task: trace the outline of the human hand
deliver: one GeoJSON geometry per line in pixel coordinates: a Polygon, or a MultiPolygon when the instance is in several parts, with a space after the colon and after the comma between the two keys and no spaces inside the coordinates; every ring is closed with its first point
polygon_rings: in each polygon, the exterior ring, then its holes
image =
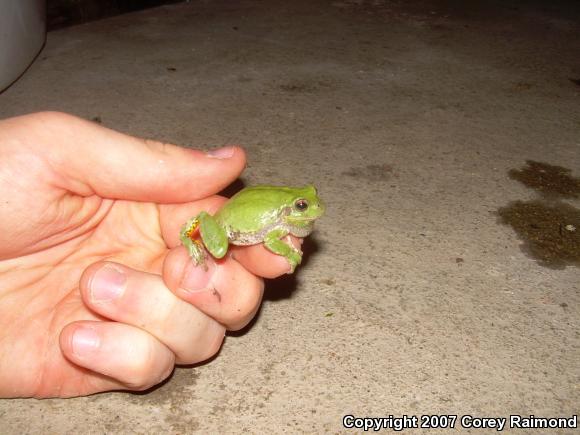
{"type": "Polygon", "coordinates": [[[241,173],[246,162],[243,149],[229,146],[207,154],[166,144],[133,138],[67,114],[44,112],[0,121],[0,397],[69,397],[117,389],[143,390],[160,382],[171,374],[175,364],[191,364],[205,360],[218,352],[227,329],[241,329],[257,312],[263,293],[263,277],[275,277],[289,270],[286,261],[260,246],[237,249],[220,261],[208,260],[207,269],[194,266],[178,241],[179,228],[188,218],[203,210],[213,213],[226,199],[215,195],[241,173]]]}

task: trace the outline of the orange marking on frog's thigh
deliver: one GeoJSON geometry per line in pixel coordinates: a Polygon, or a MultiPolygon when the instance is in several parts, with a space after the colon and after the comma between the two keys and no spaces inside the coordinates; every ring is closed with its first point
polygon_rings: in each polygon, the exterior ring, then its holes
{"type": "Polygon", "coordinates": [[[191,225],[189,229],[187,230],[186,235],[187,237],[193,241],[195,241],[194,237],[193,237],[196,230],[198,229],[199,225],[199,220],[195,220],[191,225]]]}

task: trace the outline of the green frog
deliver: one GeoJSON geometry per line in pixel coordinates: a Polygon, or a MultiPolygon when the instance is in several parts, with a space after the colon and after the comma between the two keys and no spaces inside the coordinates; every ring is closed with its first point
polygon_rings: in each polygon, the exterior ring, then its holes
{"type": "Polygon", "coordinates": [[[244,188],[227,201],[221,209],[212,216],[206,212],[202,212],[187,221],[180,231],[180,239],[195,264],[204,264],[206,254],[203,245],[214,258],[223,258],[228,250],[229,244],[238,245],[251,245],[263,243],[268,250],[287,259],[290,264],[290,273],[293,273],[296,267],[302,261],[302,252],[283,240],[289,234],[302,238],[307,236],[312,232],[315,221],[323,215],[325,209],[314,186],[310,185],[303,187],[289,187],[263,185],[244,188]],[[199,232],[199,238],[195,237],[199,232]]]}

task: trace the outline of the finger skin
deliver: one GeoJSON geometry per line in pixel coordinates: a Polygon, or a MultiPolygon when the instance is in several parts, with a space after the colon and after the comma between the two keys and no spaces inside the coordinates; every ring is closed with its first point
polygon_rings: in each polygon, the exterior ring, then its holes
{"type": "Polygon", "coordinates": [[[257,311],[262,299],[264,288],[263,280],[245,269],[241,264],[229,257],[216,261],[209,256],[206,260],[206,265],[212,276],[207,276],[203,265],[194,266],[184,247],[177,247],[169,252],[165,260],[163,270],[163,278],[169,289],[178,297],[193,305],[197,308],[226,326],[228,330],[239,330],[249,323],[257,311]]]}
{"type": "Polygon", "coordinates": [[[83,300],[91,310],[111,320],[138,327],[154,336],[176,355],[176,362],[180,364],[191,364],[203,361],[213,356],[219,351],[225,335],[225,327],[193,306],[177,297],[167,288],[159,275],[138,271],[117,263],[107,262],[98,262],[87,268],[81,278],[80,287],[83,300]],[[101,293],[111,288],[119,289],[115,292],[101,293]],[[106,278],[110,284],[104,284],[106,278]],[[110,286],[112,281],[117,286],[110,286]]]}
{"type": "Polygon", "coordinates": [[[68,324],[60,334],[60,348],[67,359],[79,366],[112,379],[125,388],[133,390],[143,390],[157,384],[169,376],[174,366],[174,355],[169,349],[151,335],[141,329],[125,324],[113,322],[87,321],[81,321],[68,324]]]}

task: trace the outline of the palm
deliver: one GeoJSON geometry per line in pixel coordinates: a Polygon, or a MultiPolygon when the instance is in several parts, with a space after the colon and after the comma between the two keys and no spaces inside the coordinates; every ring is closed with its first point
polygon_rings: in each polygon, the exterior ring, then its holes
{"type": "Polygon", "coordinates": [[[94,375],[68,361],[61,353],[58,343],[60,332],[65,325],[78,320],[96,320],[101,317],[87,309],[80,296],[79,280],[83,270],[92,263],[105,259],[120,262],[135,268],[153,273],[160,273],[167,246],[161,235],[159,208],[155,204],[105,200],[93,197],[89,200],[98,202],[94,215],[89,217],[92,226],[70,240],[69,237],[77,232],[81,222],[73,222],[66,228],[54,228],[60,240],[50,247],[18,259],[18,269],[2,267],[0,274],[1,291],[0,298],[10,299],[10,303],[0,304],[0,338],[5,354],[0,356],[1,377],[7,379],[16,376],[20,377],[22,389],[36,395],[55,394],[54,388],[77,391],[81,394],[88,394],[95,391],[91,385],[94,375]],[[18,359],[18,364],[10,364],[10,355],[18,359]]]}

